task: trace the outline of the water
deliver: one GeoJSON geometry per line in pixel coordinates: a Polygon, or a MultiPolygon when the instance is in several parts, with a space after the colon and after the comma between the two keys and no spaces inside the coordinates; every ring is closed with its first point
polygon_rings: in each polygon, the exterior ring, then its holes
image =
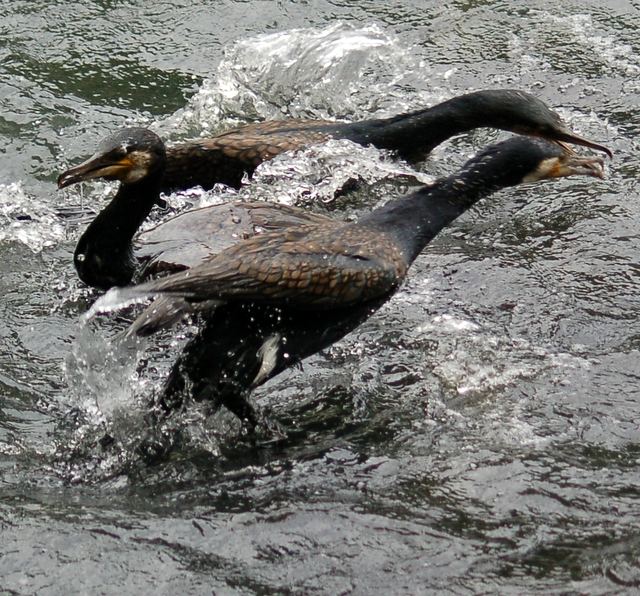
{"type": "MultiPolygon", "coordinates": [[[[634,593],[640,585],[639,278],[640,5],[636,2],[395,2],[205,2],[14,2],[0,6],[0,148],[0,588],[8,594],[128,593],[249,594],[284,593],[522,593],[593,594],[634,593]],[[102,183],[58,193],[53,185],[58,172],[90,154],[99,139],[125,123],[147,124],[171,140],[207,134],[250,119],[301,116],[352,119],[398,113],[474,89],[507,86],[531,90],[557,109],[576,131],[609,145],[615,153],[606,181],[572,179],[506,191],[484,202],[443,233],[418,259],[405,286],[376,316],[336,345],[256,391],[255,401],[291,432],[287,441],[255,449],[240,437],[233,418],[194,407],[181,421],[187,444],[168,461],[150,468],[138,459],[130,443],[144,432],[144,407],[192,329],[117,351],[107,340],[123,326],[107,320],[95,328],[79,321],[96,296],[76,279],[70,255],[91,208],[98,209],[113,187],[102,183]],[[97,444],[105,429],[115,434],[119,447],[104,452],[97,444]]],[[[416,170],[374,150],[340,143],[279,158],[261,168],[255,181],[238,196],[266,198],[350,217],[419,181],[448,172],[499,133],[482,130],[439,148],[416,170]],[[336,190],[352,177],[365,183],[356,194],[336,197],[336,190]]],[[[226,200],[236,193],[220,188],[168,197],[174,209],[226,200]]]]}

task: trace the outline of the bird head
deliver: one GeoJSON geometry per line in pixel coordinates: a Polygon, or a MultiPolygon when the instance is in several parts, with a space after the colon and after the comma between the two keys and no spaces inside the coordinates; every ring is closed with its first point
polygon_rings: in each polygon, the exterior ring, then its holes
{"type": "Polygon", "coordinates": [[[58,188],[64,188],[72,184],[88,180],[99,178],[110,180],[118,180],[125,184],[133,184],[161,171],[165,163],[166,157],[164,143],[156,134],[146,128],[126,128],[108,137],[101,142],[95,154],[82,163],[62,173],[58,178],[58,188]]]}
{"type": "Polygon", "coordinates": [[[568,143],[584,146],[603,152],[612,158],[612,152],[606,147],[576,134],[565,124],[559,115],[548,107],[543,101],[528,93],[522,91],[508,90],[493,90],[479,91],[468,96],[477,104],[482,105],[489,121],[494,125],[517,133],[544,138],[557,143],[563,147],[565,151],[572,151],[564,144],[568,143]]]}
{"type": "Polygon", "coordinates": [[[561,146],[541,140],[540,139],[530,153],[531,167],[530,172],[523,176],[522,182],[532,182],[575,175],[582,175],[604,179],[604,161],[601,157],[581,156],[576,154],[572,151],[567,151],[561,146]]]}
{"type": "Polygon", "coordinates": [[[465,165],[465,170],[469,171],[476,170],[482,163],[491,163],[491,169],[501,181],[501,185],[510,186],[522,183],[533,182],[576,175],[604,178],[604,161],[602,157],[586,156],[579,156],[572,151],[568,151],[554,142],[523,136],[515,136],[506,140],[488,147],[465,165]]]}

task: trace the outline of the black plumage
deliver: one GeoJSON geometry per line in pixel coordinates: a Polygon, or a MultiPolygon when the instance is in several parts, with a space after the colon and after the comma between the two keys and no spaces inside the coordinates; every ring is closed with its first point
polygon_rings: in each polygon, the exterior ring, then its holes
{"type": "Polygon", "coordinates": [[[295,150],[334,139],[346,139],[356,143],[394,151],[403,158],[414,162],[425,158],[434,147],[455,135],[481,127],[489,127],[586,146],[609,153],[607,148],[577,136],[540,100],[524,91],[508,90],[484,90],[461,95],[431,107],[387,118],[370,119],[357,122],[343,122],[295,119],[249,124],[220,134],[212,138],[183,142],[167,148],[167,165],[161,186],[164,191],[183,189],[199,185],[208,190],[217,182],[238,188],[245,174],[251,174],[259,164],[285,151],[295,150]]]}
{"type": "Polygon", "coordinates": [[[199,335],[190,342],[172,370],[159,404],[168,412],[180,406],[189,389],[196,399],[207,399],[221,403],[254,425],[258,419],[246,398],[251,390],[286,368],[338,340],[378,309],[398,288],[418,254],[441,230],[481,199],[506,186],[572,175],[603,176],[602,159],[579,157],[550,142],[522,137],[515,137],[488,148],[466,163],[460,171],[406,196],[400,197],[362,217],[357,223],[347,223],[323,216],[311,216],[296,208],[287,208],[289,219],[205,257],[201,263],[188,270],[128,288],[113,290],[95,304],[94,313],[145,295],[157,298],[130,327],[128,335],[146,335],[170,324],[186,312],[201,311],[203,327],[199,335]]]}
{"type": "MultiPolygon", "coordinates": [[[[59,188],[82,181],[97,178],[118,179],[120,187],[110,203],[99,213],[80,238],[74,254],[74,264],[81,279],[88,285],[103,289],[129,284],[138,272],[141,279],[150,272],[175,271],[192,266],[211,248],[221,245],[215,239],[224,227],[233,228],[231,219],[220,219],[222,211],[198,212],[158,228],[152,235],[141,235],[133,245],[134,235],[159,199],[162,190],[200,184],[206,187],[217,181],[237,185],[245,172],[251,172],[260,162],[281,152],[333,138],[342,138],[396,151],[404,157],[422,156],[443,140],[461,132],[480,126],[492,126],[547,138],[560,143],[573,142],[608,152],[607,148],[575,135],[544,103],[527,93],[509,90],[488,90],[463,95],[428,109],[387,119],[376,119],[353,123],[296,120],[249,125],[213,138],[166,148],[157,135],[144,128],[125,129],[104,140],[90,159],[58,176],[59,188]],[[164,253],[155,252],[145,241],[153,236],[156,247],[167,247],[164,253]],[[152,266],[144,270],[145,261],[151,261],[152,266]]],[[[283,208],[263,207],[259,220],[276,221],[288,217],[304,225],[310,216],[287,213],[283,208]]],[[[257,211],[236,206],[235,216],[244,219],[250,228],[261,227],[257,222],[249,223],[257,211]]]]}

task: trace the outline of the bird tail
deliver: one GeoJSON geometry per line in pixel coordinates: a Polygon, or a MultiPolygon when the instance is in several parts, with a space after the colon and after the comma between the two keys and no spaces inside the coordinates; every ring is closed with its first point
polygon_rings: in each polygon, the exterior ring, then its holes
{"type": "Polygon", "coordinates": [[[115,287],[111,289],[98,299],[82,317],[84,324],[102,314],[107,314],[120,311],[131,306],[147,302],[154,297],[155,293],[144,290],[139,286],[132,286],[128,287],[115,287]]]}
{"type": "Polygon", "coordinates": [[[132,306],[152,301],[125,331],[119,336],[123,339],[134,337],[145,337],[172,326],[189,313],[209,311],[216,307],[220,302],[213,300],[201,301],[194,304],[181,296],[169,295],[148,289],[142,285],[123,288],[114,288],[97,300],[83,317],[83,321],[86,322],[102,314],[113,313],[132,306]]]}
{"type": "Polygon", "coordinates": [[[127,329],[124,334],[124,338],[136,337],[146,337],[153,334],[162,329],[170,327],[176,323],[184,316],[193,310],[192,306],[184,298],[161,295],[156,298],[135,320],[127,329]]]}
{"type": "Polygon", "coordinates": [[[214,300],[201,301],[193,303],[180,296],[160,295],[140,314],[124,333],[124,338],[139,337],[147,337],[163,329],[169,328],[178,322],[188,314],[208,311],[209,313],[222,302],[214,300]]]}

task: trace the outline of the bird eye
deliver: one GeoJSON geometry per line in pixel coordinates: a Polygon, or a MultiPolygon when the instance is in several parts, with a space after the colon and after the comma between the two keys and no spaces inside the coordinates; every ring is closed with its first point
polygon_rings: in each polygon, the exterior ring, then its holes
{"type": "Polygon", "coordinates": [[[124,144],[114,148],[111,152],[112,157],[115,159],[121,159],[127,156],[127,155],[130,151],[130,147],[124,144]]]}

